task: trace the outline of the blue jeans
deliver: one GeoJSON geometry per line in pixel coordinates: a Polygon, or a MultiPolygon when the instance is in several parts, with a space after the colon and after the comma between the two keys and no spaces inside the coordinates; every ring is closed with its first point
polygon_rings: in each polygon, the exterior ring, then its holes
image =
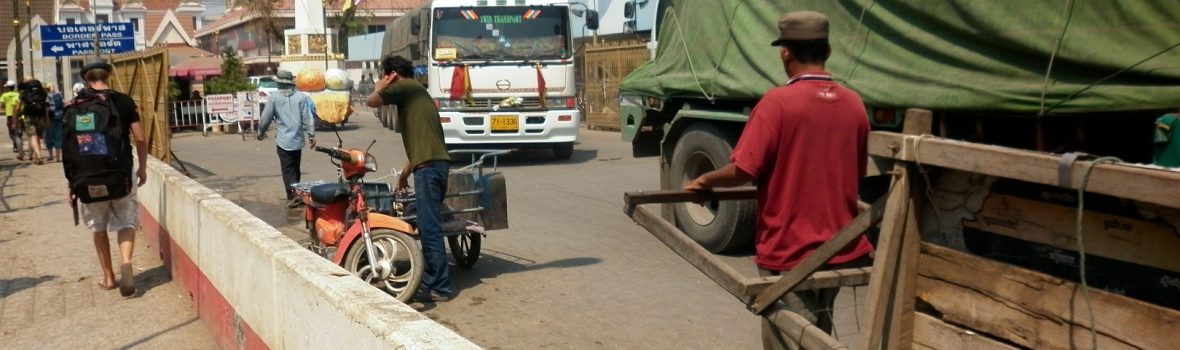
{"type": "Polygon", "coordinates": [[[62,136],[63,138],[62,124],[62,120],[50,120],[49,126],[43,137],[45,141],[47,149],[62,149],[62,136]]]}
{"type": "Polygon", "coordinates": [[[423,286],[436,293],[451,296],[452,292],[449,277],[449,269],[443,237],[441,215],[442,204],[447,188],[449,165],[448,161],[432,161],[425,164],[413,171],[417,210],[417,227],[425,260],[425,275],[423,279],[423,286]]]}

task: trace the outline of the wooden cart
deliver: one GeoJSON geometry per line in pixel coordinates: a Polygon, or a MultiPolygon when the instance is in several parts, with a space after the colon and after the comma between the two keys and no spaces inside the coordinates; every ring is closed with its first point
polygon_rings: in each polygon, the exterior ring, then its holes
{"type": "MultiPolygon", "coordinates": [[[[932,201],[940,201],[939,194],[929,188],[925,171],[939,169],[1034,184],[1062,187],[1076,192],[1079,187],[1088,195],[1132,201],[1156,213],[1150,220],[1084,211],[1082,244],[1075,237],[1075,222],[1069,207],[1038,206],[1015,199],[1003,204],[1029,212],[999,213],[997,221],[975,222],[967,225],[994,225],[1000,233],[1026,242],[1073,253],[1085,247],[1083,256],[1140,267],[1161,275],[1159,285],[1163,301],[1177,301],[1169,293],[1180,293],[1180,210],[1180,172],[1136,166],[1104,164],[1041,153],[929,137],[932,119],[929,111],[909,110],[905,122],[905,133],[873,132],[870,136],[871,171],[893,177],[888,194],[864,207],[860,215],[795,268],[778,277],[747,277],[722,262],[644,204],[747,199],[755,198],[753,188],[729,189],[706,193],[678,191],[634,192],[625,194],[625,213],[734,296],[747,301],[747,309],[768,319],[806,349],[842,349],[846,347],[776,301],[791,290],[869,285],[869,295],[861,327],[867,330],[866,349],[1090,349],[1173,349],[1180,348],[1180,311],[1096,288],[1085,288],[1071,280],[1001,262],[933,243],[942,227],[928,224],[939,208],[927,208],[932,201]],[[873,226],[881,228],[872,268],[818,271],[822,264],[873,226]]],[[[975,214],[994,209],[986,203],[975,214]]]]}

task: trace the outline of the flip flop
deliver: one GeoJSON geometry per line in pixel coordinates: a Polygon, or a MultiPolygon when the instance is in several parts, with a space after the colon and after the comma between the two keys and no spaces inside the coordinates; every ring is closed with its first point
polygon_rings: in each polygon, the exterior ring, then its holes
{"type": "Polygon", "coordinates": [[[109,285],[105,284],[101,281],[95,283],[99,288],[105,290],[109,290],[114,289],[118,287],[118,285],[113,283],[109,285]]]}
{"type": "Polygon", "coordinates": [[[119,284],[120,294],[125,297],[129,297],[135,293],[136,289],[133,283],[133,273],[132,266],[129,262],[121,265],[120,270],[120,277],[119,284]]]}

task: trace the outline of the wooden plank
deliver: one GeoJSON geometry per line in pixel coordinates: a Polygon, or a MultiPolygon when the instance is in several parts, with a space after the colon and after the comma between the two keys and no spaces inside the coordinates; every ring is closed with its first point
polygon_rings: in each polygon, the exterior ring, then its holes
{"type": "Polygon", "coordinates": [[[910,193],[907,166],[898,164],[894,169],[895,176],[886,206],[888,210],[881,225],[881,231],[872,268],[874,272],[871,277],[865,319],[869,324],[867,330],[866,349],[880,349],[889,331],[888,314],[891,309],[892,293],[894,289],[903,232],[908,215],[908,204],[910,193]]]}
{"type": "MultiPolygon", "coordinates": [[[[792,291],[796,291],[868,285],[871,274],[871,268],[867,267],[856,268],[821,271],[817,271],[808,278],[799,283],[792,291]]],[[[743,281],[744,287],[741,294],[743,296],[751,296],[756,295],[782,278],[779,276],[767,276],[765,277],[748,278],[743,281]]]]}
{"type": "MultiPolygon", "coordinates": [[[[1165,223],[1140,220],[1088,210],[1084,214],[1082,225],[1087,254],[1173,271],[1180,272],[1180,260],[1174,256],[1180,251],[1180,238],[1173,227],[1165,223]]],[[[1034,242],[1076,252],[1077,248],[1075,227],[1076,208],[1008,195],[992,194],[985,199],[981,210],[973,221],[964,221],[963,226],[1027,241],[1034,242]]]]}
{"type": "Polygon", "coordinates": [[[739,296],[744,288],[743,278],[741,274],[693,241],[671,223],[648,210],[647,208],[640,206],[634,209],[631,216],[634,221],[643,227],[672,250],[734,296],[739,296]]]}
{"type": "MultiPolygon", "coordinates": [[[[869,155],[918,162],[925,165],[942,167],[1042,184],[1058,185],[1058,157],[1053,155],[1004,147],[956,141],[927,136],[919,137],[887,132],[871,132],[869,139],[869,155]]],[[[1175,171],[1124,165],[1101,164],[1094,167],[1087,188],[1089,192],[1098,193],[1176,208],[1180,208],[1180,171],[1175,171]]],[[[1077,161],[1073,168],[1071,183],[1080,184],[1084,171],[1091,161],[1077,161]]]]}
{"type": "Polygon", "coordinates": [[[925,184],[916,176],[910,176],[910,193],[900,252],[898,259],[898,267],[893,295],[892,309],[886,322],[891,325],[887,341],[883,342],[890,349],[895,348],[908,349],[913,342],[913,334],[915,303],[915,287],[918,274],[918,268],[921,238],[920,223],[918,216],[922,209],[925,197],[922,192],[926,189],[925,184]]]}
{"type": "Polygon", "coordinates": [[[800,315],[789,311],[783,308],[782,303],[775,303],[767,312],[765,318],[769,321],[784,334],[788,336],[790,340],[795,340],[801,349],[823,349],[827,350],[844,349],[848,348],[837,341],[828,334],[824,332],[800,315]]]}
{"type": "Polygon", "coordinates": [[[923,109],[911,108],[906,110],[903,125],[902,133],[911,135],[930,134],[933,128],[933,115],[932,111],[923,109]]]}
{"type": "Polygon", "coordinates": [[[880,222],[886,209],[886,197],[877,200],[868,211],[859,214],[830,239],[818,247],[799,264],[782,274],[780,280],[776,282],[757,294],[750,306],[750,310],[756,314],[760,314],[771,305],[775,303],[805,279],[828,262],[834,256],[863,235],[865,231],[880,222]]]}
{"type": "Polygon", "coordinates": [[[950,349],[973,350],[1014,350],[1018,348],[990,338],[975,332],[967,330],[923,313],[917,313],[915,317],[914,336],[914,347],[922,349],[950,349]]]}
{"type": "MultiPolygon", "coordinates": [[[[943,319],[1021,346],[1039,349],[1065,349],[1088,348],[1091,343],[1090,320],[1083,293],[1077,284],[1046,275],[929,244],[922,244],[919,268],[918,295],[940,313],[943,319]]],[[[1180,328],[1180,312],[1099,290],[1089,289],[1090,302],[1094,310],[1099,347],[1105,349],[1175,349],[1177,332],[1180,328]]]]}
{"type": "Polygon", "coordinates": [[[727,188],[717,188],[710,191],[692,191],[677,189],[670,190],[650,191],[628,192],[624,194],[625,212],[629,214],[635,206],[644,204],[690,202],[707,202],[729,200],[747,200],[756,198],[756,188],[751,186],[727,188]]]}

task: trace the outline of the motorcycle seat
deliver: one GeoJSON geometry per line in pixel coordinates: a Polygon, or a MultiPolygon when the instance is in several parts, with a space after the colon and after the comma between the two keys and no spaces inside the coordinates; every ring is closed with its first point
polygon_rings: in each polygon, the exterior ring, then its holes
{"type": "Polygon", "coordinates": [[[310,193],[311,199],[315,202],[321,204],[329,204],[348,199],[349,191],[347,184],[335,183],[328,183],[314,186],[311,188],[310,193]]]}

